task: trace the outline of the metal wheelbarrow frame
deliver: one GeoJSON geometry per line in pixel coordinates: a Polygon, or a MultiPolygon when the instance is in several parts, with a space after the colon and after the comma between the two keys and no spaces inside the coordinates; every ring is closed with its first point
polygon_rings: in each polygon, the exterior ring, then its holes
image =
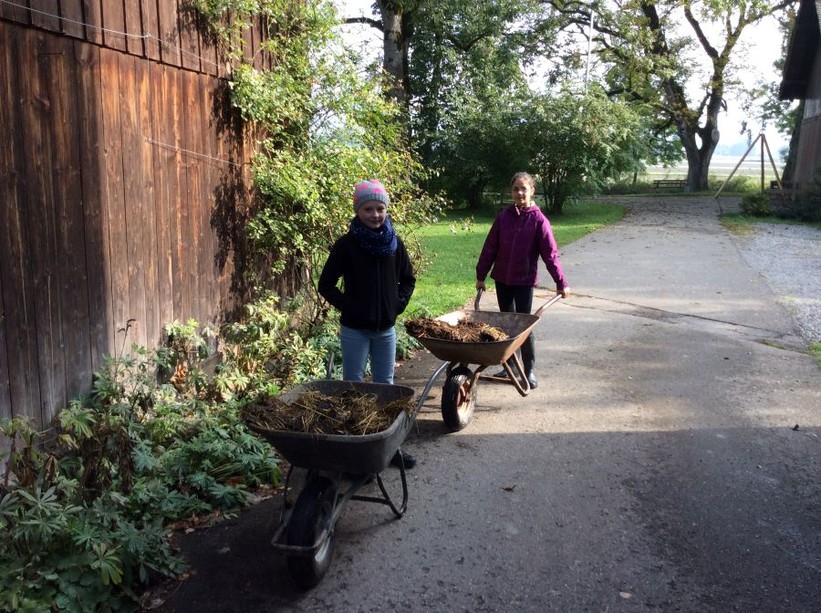
{"type": "MultiPolygon", "coordinates": [[[[434,319],[453,325],[461,321],[484,323],[502,330],[509,337],[505,340],[489,342],[465,342],[421,337],[414,337],[436,357],[445,361],[446,377],[442,392],[441,407],[443,421],[448,429],[455,432],[466,427],[472,418],[476,403],[478,382],[480,378],[512,383],[520,395],[527,396],[531,388],[518,351],[540,319],[544,310],[562,298],[559,294],[549,300],[532,314],[478,310],[483,290],[479,290],[474,301],[474,310],[460,310],[451,312],[434,319]],[[501,365],[507,374],[507,379],[481,376],[486,367],[501,365]],[[470,364],[479,365],[472,370],[470,364]]],[[[441,366],[428,383],[441,373],[441,366]]]]}
{"type": "MultiPolygon", "coordinates": [[[[280,512],[279,525],[272,540],[274,548],[285,553],[290,573],[300,586],[307,588],[317,585],[328,570],[333,556],[333,540],[335,525],[350,499],[388,505],[398,519],[407,509],[408,491],[404,463],[399,466],[402,491],[402,503],[396,504],[389,494],[380,474],[390,463],[410,430],[432,384],[433,377],[410,413],[403,410],[386,430],[366,435],[319,434],[263,429],[248,423],[250,429],[265,438],[290,465],[285,480],[285,501],[280,512]],[[288,497],[296,469],[304,476],[304,482],[294,503],[289,505],[288,497]],[[381,496],[358,495],[358,491],[375,477],[381,496]]],[[[380,405],[415,395],[413,388],[397,385],[331,380],[316,380],[296,387],[279,397],[286,402],[294,402],[302,392],[314,390],[328,396],[336,396],[351,391],[376,395],[380,405]]],[[[444,370],[444,364],[436,374],[444,370]]]]}

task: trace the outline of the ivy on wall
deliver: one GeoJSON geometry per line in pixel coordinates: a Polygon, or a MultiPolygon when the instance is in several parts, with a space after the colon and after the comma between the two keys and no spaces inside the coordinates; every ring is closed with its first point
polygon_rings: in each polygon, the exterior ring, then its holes
{"type": "Polygon", "coordinates": [[[390,215],[413,252],[416,245],[411,228],[430,219],[438,211],[438,203],[418,189],[428,176],[410,145],[398,108],[383,95],[385,84],[382,72],[359,65],[355,54],[346,48],[338,32],[339,20],[331,2],[308,0],[194,0],[193,6],[206,28],[230,57],[239,62],[230,79],[230,102],[245,122],[255,125],[255,132],[263,135],[253,162],[254,185],[258,199],[255,211],[246,231],[255,252],[266,255],[271,267],[266,273],[300,279],[300,286],[308,286],[315,270],[322,265],[332,242],[345,232],[353,214],[351,202],[353,185],[361,179],[380,178],[391,195],[390,215]],[[244,43],[243,33],[253,23],[263,23],[261,51],[269,56],[271,68],[262,70],[242,62],[244,43]]]}

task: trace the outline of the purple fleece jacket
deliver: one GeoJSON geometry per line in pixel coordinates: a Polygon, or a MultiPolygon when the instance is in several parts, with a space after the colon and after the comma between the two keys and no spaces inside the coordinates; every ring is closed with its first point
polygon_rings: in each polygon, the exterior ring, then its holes
{"type": "Polygon", "coordinates": [[[540,255],[560,292],[566,287],[567,283],[559,261],[557,244],[553,235],[550,223],[538,206],[531,206],[520,210],[513,204],[500,211],[487,236],[476,267],[477,280],[484,281],[492,267],[491,278],[508,285],[525,286],[535,286],[537,282],[537,266],[540,255]]]}

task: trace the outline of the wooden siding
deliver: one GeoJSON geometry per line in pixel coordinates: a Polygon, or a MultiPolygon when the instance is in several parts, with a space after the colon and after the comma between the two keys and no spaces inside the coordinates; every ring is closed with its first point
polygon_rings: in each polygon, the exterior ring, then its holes
{"type": "MultiPolygon", "coordinates": [[[[130,55],[216,76],[226,76],[230,66],[217,52],[214,46],[207,43],[195,27],[189,1],[181,0],[1,0],[0,5],[0,19],[56,33],[126,53],[130,55]]],[[[260,20],[246,38],[245,55],[258,65],[264,60],[260,50],[260,20]]]]}
{"type": "MultiPolygon", "coordinates": [[[[217,324],[241,299],[242,288],[235,275],[238,238],[232,234],[249,203],[248,140],[221,112],[225,81],[169,61],[181,54],[130,44],[117,45],[113,35],[102,47],[99,29],[76,27],[0,3],[0,71],[0,218],[0,417],[27,415],[44,425],[72,398],[89,391],[92,373],[101,367],[104,356],[118,354],[124,345],[120,329],[134,319],[127,341],[154,347],[161,339],[165,323],[193,318],[203,323],[217,324]]],[[[148,3],[133,3],[143,11],[101,12],[95,2],[28,2],[67,15],[79,11],[86,22],[98,12],[106,16],[103,26],[139,33],[129,25],[138,18],[162,28],[170,17],[156,8],[146,21],[148,3]]]]}

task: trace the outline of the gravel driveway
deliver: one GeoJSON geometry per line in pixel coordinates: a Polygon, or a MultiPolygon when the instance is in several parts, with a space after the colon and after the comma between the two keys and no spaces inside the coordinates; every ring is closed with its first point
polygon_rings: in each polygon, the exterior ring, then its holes
{"type": "Polygon", "coordinates": [[[821,342],[821,230],[810,226],[761,223],[754,225],[752,233],[736,236],[736,242],[745,261],[762,275],[778,300],[794,318],[802,336],[808,342],[821,342]]]}

